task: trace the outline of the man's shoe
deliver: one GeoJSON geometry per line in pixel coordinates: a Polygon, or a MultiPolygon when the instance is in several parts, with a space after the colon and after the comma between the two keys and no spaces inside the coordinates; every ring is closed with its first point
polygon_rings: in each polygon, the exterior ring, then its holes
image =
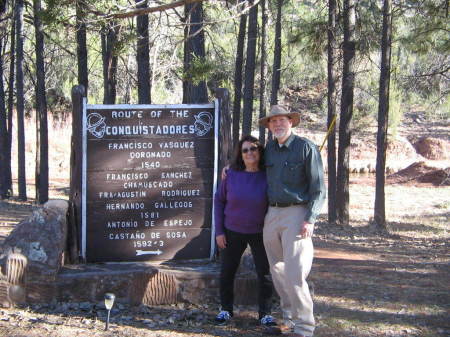
{"type": "Polygon", "coordinates": [[[232,316],[229,311],[223,310],[219,312],[219,313],[215,318],[215,322],[219,325],[225,325],[230,320],[232,316]]]}
{"type": "Polygon", "coordinates": [[[285,334],[291,333],[293,329],[290,325],[282,324],[279,326],[282,333],[285,334]]]}

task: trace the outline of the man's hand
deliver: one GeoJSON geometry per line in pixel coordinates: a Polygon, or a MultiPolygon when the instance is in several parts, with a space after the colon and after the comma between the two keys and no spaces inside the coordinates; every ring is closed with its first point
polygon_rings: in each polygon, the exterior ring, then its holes
{"type": "Polygon", "coordinates": [[[227,175],[227,171],[228,171],[230,165],[225,165],[227,166],[223,167],[221,174],[221,178],[222,180],[226,179],[227,175]]]}
{"type": "Polygon", "coordinates": [[[301,226],[300,233],[300,235],[304,238],[311,238],[313,234],[314,228],[314,224],[304,221],[301,226]]]}
{"type": "Polygon", "coordinates": [[[221,235],[216,236],[216,241],[219,248],[222,249],[226,248],[226,236],[223,234],[221,235]]]}

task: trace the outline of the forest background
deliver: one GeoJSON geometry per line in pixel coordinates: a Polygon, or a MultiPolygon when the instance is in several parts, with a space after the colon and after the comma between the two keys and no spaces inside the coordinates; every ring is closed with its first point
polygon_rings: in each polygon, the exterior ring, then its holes
{"type": "MultiPolygon", "coordinates": [[[[385,225],[384,189],[386,165],[386,150],[389,138],[394,136],[404,113],[413,109],[425,111],[425,118],[448,119],[450,112],[449,83],[449,38],[448,1],[429,0],[337,1],[211,1],[191,0],[171,2],[125,1],[107,2],[40,0],[3,0],[0,4],[1,17],[0,46],[0,163],[0,193],[3,199],[12,195],[11,150],[13,143],[17,143],[17,164],[18,198],[27,199],[26,186],[25,138],[33,129],[37,148],[35,166],[36,200],[42,203],[48,199],[49,166],[48,161],[48,120],[49,112],[53,123],[69,119],[71,88],[77,84],[84,84],[89,103],[190,103],[212,101],[216,89],[222,87],[230,89],[232,105],[233,140],[258,129],[257,119],[265,115],[270,104],[283,103],[298,111],[312,113],[324,120],[323,129],[329,131],[327,149],[329,221],[348,224],[350,143],[352,133],[377,120],[377,184],[374,217],[381,227],[385,225]],[[318,104],[295,105],[289,98],[295,92],[312,89],[321,93],[318,104]],[[24,123],[30,116],[35,116],[36,126],[24,123]],[[12,133],[14,123],[18,133],[12,133]]],[[[260,139],[265,142],[265,130],[259,129],[260,139]]]]}
{"type": "MultiPolygon", "coordinates": [[[[37,205],[23,201],[31,196],[38,205],[52,196],[68,198],[71,140],[71,90],[74,85],[85,85],[89,103],[187,103],[212,101],[217,88],[227,88],[230,92],[233,142],[242,134],[252,132],[265,141],[268,134],[258,132],[257,118],[265,115],[271,104],[280,103],[302,114],[299,131],[319,145],[327,138],[322,154],[327,171],[328,193],[328,212],[319,218],[315,231],[316,257],[310,279],[315,286],[315,312],[318,337],[448,336],[449,270],[449,151],[450,109],[449,83],[450,55],[449,0],[428,0],[206,1],[195,0],[171,1],[0,0],[0,199],[0,239],[4,239],[20,219],[28,217],[37,205]],[[422,135],[442,140],[436,159],[443,159],[444,170],[428,171],[413,147],[422,135]],[[368,155],[371,159],[356,167],[354,157],[368,155]],[[373,174],[348,176],[354,171],[376,173],[375,184],[373,174]],[[386,163],[388,146],[394,149],[386,163]],[[395,173],[388,178],[385,191],[385,173],[395,173]],[[353,200],[349,219],[349,195],[353,200]]],[[[198,307],[189,305],[147,308],[126,308],[117,311],[111,328],[117,336],[261,336],[253,307],[239,306],[234,322],[226,329],[211,325],[218,305],[208,303],[198,307]]],[[[86,309],[76,303],[60,303],[52,307],[38,305],[22,309],[0,310],[0,336],[110,336],[103,329],[103,311],[96,303],[86,309]]]]}

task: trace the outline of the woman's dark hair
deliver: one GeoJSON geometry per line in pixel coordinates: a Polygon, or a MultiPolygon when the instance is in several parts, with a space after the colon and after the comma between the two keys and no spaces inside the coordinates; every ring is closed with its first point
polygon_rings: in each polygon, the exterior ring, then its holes
{"type": "Polygon", "coordinates": [[[244,142],[248,142],[253,143],[257,145],[260,156],[259,167],[260,171],[265,169],[264,162],[264,148],[260,143],[258,139],[250,135],[247,135],[242,137],[236,146],[234,150],[234,155],[230,167],[235,170],[240,171],[246,170],[245,169],[245,165],[242,156],[242,146],[244,142]]]}

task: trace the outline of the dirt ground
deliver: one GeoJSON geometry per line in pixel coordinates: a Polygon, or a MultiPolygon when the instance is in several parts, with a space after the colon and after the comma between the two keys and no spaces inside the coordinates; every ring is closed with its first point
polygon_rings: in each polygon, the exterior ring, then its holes
{"type": "MultiPolygon", "coordinates": [[[[371,223],[374,188],[374,175],[356,175],[351,180],[351,226],[347,228],[327,224],[325,214],[320,217],[315,234],[316,259],[309,279],[314,286],[315,315],[317,322],[316,337],[420,336],[429,337],[450,335],[449,311],[450,307],[450,255],[449,242],[450,204],[450,186],[434,187],[430,184],[413,182],[387,185],[386,192],[388,217],[390,221],[387,233],[379,232],[371,223]]],[[[218,308],[217,303],[207,303],[200,307],[187,304],[168,306],[130,308],[122,305],[113,309],[110,331],[103,331],[105,322],[105,310],[98,305],[52,303],[52,305],[0,310],[0,336],[65,336],[131,336],[135,337],[152,336],[166,337],[171,336],[262,336],[263,332],[256,322],[256,306],[239,306],[231,325],[219,328],[212,323],[218,308]]],[[[7,231],[17,219],[30,213],[36,205],[13,201],[0,201],[0,221],[2,230],[7,231]]],[[[274,316],[280,318],[279,308],[276,302],[274,316]]]]}
{"type": "MultiPolygon", "coordinates": [[[[415,146],[419,154],[412,164],[388,176],[385,192],[388,223],[387,231],[380,231],[372,224],[375,189],[375,178],[373,174],[352,175],[350,187],[350,227],[343,227],[327,224],[326,206],[317,224],[314,237],[316,251],[314,263],[309,279],[314,288],[315,316],[317,323],[315,337],[372,337],[391,336],[450,337],[450,250],[449,243],[450,203],[449,164],[447,147],[450,140],[450,126],[449,122],[425,123],[420,114],[410,113],[398,133],[411,144],[408,151],[415,146]],[[424,141],[423,136],[440,139],[424,141]]],[[[256,306],[237,306],[232,322],[227,326],[216,327],[212,321],[218,309],[218,303],[206,303],[200,307],[185,303],[169,306],[131,308],[123,305],[116,305],[111,314],[110,331],[104,331],[106,313],[102,305],[86,303],[54,303],[20,308],[0,309],[0,336],[17,337],[34,336],[45,337],[94,336],[143,337],[196,336],[200,337],[221,336],[255,337],[264,335],[256,320],[256,306]]],[[[31,213],[37,206],[32,202],[20,202],[14,199],[0,202],[0,241],[18,221],[31,213]]],[[[67,198],[68,182],[63,176],[68,159],[60,158],[53,175],[51,194],[51,198],[67,198]]],[[[373,157],[374,144],[359,140],[360,146],[356,152],[373,157]]],[[[280,318],[279,306],[275,300],[274,317],[280,318]]],[[[406,151],[399,145],[393,154],[399,156],[406,151]]],[[[359,139],[364,141],[364,134],[359,134],[359,139]]],[[[33,196],[31,184],[28,195],[33,196]]]]}

